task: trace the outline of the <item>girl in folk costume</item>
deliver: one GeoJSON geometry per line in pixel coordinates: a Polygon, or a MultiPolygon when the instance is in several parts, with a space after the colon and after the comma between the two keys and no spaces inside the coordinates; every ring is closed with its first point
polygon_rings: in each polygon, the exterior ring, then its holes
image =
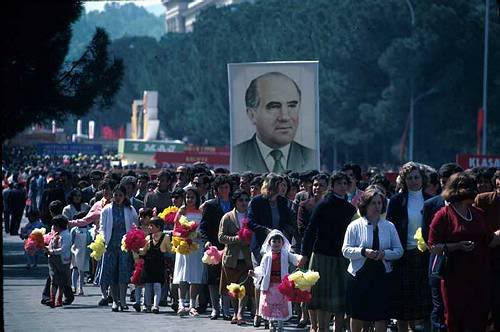
{"type": "Polygon", "coordinates": [[[261,293],[259,307],[259,315],[265,319],[270,320],[274,330],[283,331],[283,322],[289,319],[292,314],[292,308],[291,303],[279,290],[279,286],[282,280],[288,273],[289,262],[297,267],[303,258],[299,255],[290,252],[291,247],[289,242],[283,234],[277,230],[272,230],[267,236],[261,248],[261,253],[263,256],[261,263],[254,271],[250,270],[249,275],[257,279],[261,279],[260,287],[261,293]]]}
{"type": "Polygon", "coordinates": [[[152,313],[159,314],[159,305],[161,294],[161,287],[165,280],[165,270],[163,254],[169,250],[170,242],[169,236],[162,232],[163,220],[157,217],[153,217],[150,222],[149,227],[150,235],[147,236],[147,243],[144,247],[140,249],[139,253],[144,260],[144,266],[141,273],[140,283],[145,284],[145,290],[144,299],[146,312],[151,312],[151,300],[154,291],[154,304],[152,309],[152,313]]]}
{"type": "MultiPolygon", "coordinates": [[[[71,239],[71,258],[72,280],[72,284],[73,292],[77,295],[83,295],[83,289],[85,273],[89,271],[89,267],[90,255],[89,250],[87,247],[92,241],[92,237],[87,225],[79,227],[75,227],[70,231],[71,239]]],[[[76,214],[77,219],[85,216],[86,212],[76,214]]]]}

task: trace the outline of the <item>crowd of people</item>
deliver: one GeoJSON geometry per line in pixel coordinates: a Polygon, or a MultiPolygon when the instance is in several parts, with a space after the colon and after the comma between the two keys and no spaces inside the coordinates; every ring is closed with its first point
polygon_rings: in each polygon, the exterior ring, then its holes
{"type": "Polygon", "coordinates": [[[398,331],[414,330],[420,326],[425,330],[442,331],[483,331],[500,330],[500,169],[464,169],[453,163],[444,164],[437,171],[426,165],[410,162],[401,166],[396,183],[391,183],[382,172],[373,171],[364,173],[358,165],[348,164],[331,174],[317,171],[256,174],[249,172],[235,174],[223,169],[211,169],[201,162],[158,171],[124,170],[115,171],[105,167],[72,167],[71,163],[53,168],[39,160],[34,164],[3,165],[4,232],[26,238],[34,228],[44,227],[54,234],[43,254],[27,255],[27,269],[33,269],[41,260],[41,256],[48,256],[49,274],[42,296],[42,303],[54,307],[69,305],[93,283],[101,289],[100,307],[111,305],[112,311],[128,311],[128,297],[135,311],[159,313],[168,305],[181,316],[196,317],[210,309],[209,319],[223,319],[237,325],[253,324],[283,331],[283,322],[297,315],[297,326],[315,331],[328,331],[333,320],[334,331],[386,330],[390,322],[397,321],[398,331]],[[172,253],[171,225],[157,216],[170,206],[178,207],[176,221],[183,216],[198,225],[195,241],[199,248],[188,254],[172,253]],[[319,272],[320,278],[312,288],[312,300],[307,303],[290,304],[277,287],[285,276],[297,269],[308,269],[319,272]],[[147,233],[146,246],[133,253],[121,250],[122,238],[132,227],[139,227],[147,233]],[[99,234],[104,238],[106,250],[99,260],[91,259],[87,247],[99,234]],[[224,252],[221,264],[210,265],[202,262],[205,250],[213,246],[224,252]],[[130,282],[137,258],[144,258],[144,265],[138,282],[130,282]],[[234,283],[246,286],[244,296],[231,297],[227,286],[234,283]],[[246,222],[254,234],[249,243],[237,235],[246,222]],[[29,221],[22,229],[20,223],[24,213],[29,221]],[[245,320],[247,310],[253,316],[253,323],[245,320]]]}

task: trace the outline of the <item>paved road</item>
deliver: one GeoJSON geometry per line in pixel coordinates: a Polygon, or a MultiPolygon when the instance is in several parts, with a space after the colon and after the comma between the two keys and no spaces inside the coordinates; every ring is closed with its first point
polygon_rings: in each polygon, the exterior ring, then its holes
{"type": "MultiPolygon", "coordinates": [[[[73,305],[53,309],[40,304],[42,290],[48,273],[47,264],[42,264],[35,270],[26,270],[22,242],[19,238],[3,234],[4,248],[4,264],[3,268],[4,284],[4,313],[5,331],[81,331],[182,331],[186,332],[191,331],[222,331],[226,332],[235,331],[264,331],[263,327],[256,329],[250,325],[239,327],[222,320],[211,321],[206,314],[196,318],[187,317],[183,318],[176,316],[170,308],[161,307],[162,312],[158,315],[152,314],[137,313],[133,311],[117,313],[111,312],[111,307],[98,307],[97,303],[100,298],[100,293],[97,287],[87,286],[84,290],[86,296],[77,296],[73,305]]],[[[289,324],[285,329],[291,331],[298,331],[289,324]]],[[[42,263],[46,263],[42,257],[42,263]]]]}

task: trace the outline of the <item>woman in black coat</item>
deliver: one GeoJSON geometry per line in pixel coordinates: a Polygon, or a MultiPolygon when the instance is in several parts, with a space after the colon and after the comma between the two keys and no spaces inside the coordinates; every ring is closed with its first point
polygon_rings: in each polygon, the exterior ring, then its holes
{"type": "MultiPolygon", "coordinates": [[[[288,199],[280,195],[280,186],[285,182],[284,178],[274,173],[270,173],[265,178],[261,190],[262,194],[254,197],[249,204],[248,213],[248,224],[250,228],[255,234],[251,243],[252,259],[254,267],[259,265],[262,257],[260,251],[263,243],[269,232],[274,229],[280,230],[290,242],[295,230],[293,221],[292,212],[288,205],[288,199]]],[[[256,285],[255,294],[255,298],[256,304],[258,304],[260,292],[259,285],[256,285]]],[[[254,327],[260,326],[260,320],[256,313],[254,321],[254,327]]]]}
{"type": "Polygon", "coordinates": [[[309,260],[309,269],[319,272],[321,277],[312,289],[312,300],[309,306],[309,314],[311,321],[311,331],[328,331],[330,318],[335,313],[335,331],[342,331],[344,323],[344,316],[346,308],[346,276],[348,264],[341,251],[346,230],[357,209],[347,201],[346,196],[350,180],[347,174],[343,172],[336,172],[331,177],[332,191],[314,208],[309,223],[306,228],[302,242],[302,255],[309,260]]]}
{"type": "Polygon", "coordinates": [[[426,178],[424,169],[417,163],[409,162],[402,166],[399,174],[399,178],[402,190],[391,198],[388,205],[386,219],[394,224],[398,233],[404,252],[403,256],[394,266],[395,285],[394,311],[393,315],[398,321],[398,331],[408,331],[408,322],[422,319],[429,320],[431,308],[431,296],[427,273],[428,269],[428,253],[419,251],[417,247],[417,242],[414,238],[417,229],[423,227],[423,209],[424,201],[432,197],[421,190],[425,188],[426,178]]]}

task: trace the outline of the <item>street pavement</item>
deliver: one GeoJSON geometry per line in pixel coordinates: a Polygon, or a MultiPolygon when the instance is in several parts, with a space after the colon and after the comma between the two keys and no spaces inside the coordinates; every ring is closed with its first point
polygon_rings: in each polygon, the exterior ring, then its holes
{"type": "MultiPolygon", "coordinates": [[[[96,306],[100,296],[99,288],[87,285],[84,289],[85,295],[76,297],[72,305],[52,309],[47,306],[40,304],[41,295],[48,273],[48,269],[45,257],[40,257],[38,268],[27,270],[23,249],[22,240],[18,237],[3,234],[3,255],[4,263],[3,267],[4,289],[4,330],[9,332],[14,331],[68,331],[135,331],[139,332],[152,331],[201,331],[205,332],[218,331],[230,332],[235,331],[264,331],[263,326],[257,329],[250,325],[242,326],[231,325],[228,321],[219,320],[213,321],[209,319],[207,314],[195,318],[189,317],[179,317],[168,307],[160,307],[160,314],[135,313],[129,302],[130,312],[111,312],[111,306],[105,307],[96,306]]],[[[288,331],[305,331],[295,328],[291,321],[284,327],[288,331]]],[[[250,324],[250,317],[246,317],[250,324]]]]}

